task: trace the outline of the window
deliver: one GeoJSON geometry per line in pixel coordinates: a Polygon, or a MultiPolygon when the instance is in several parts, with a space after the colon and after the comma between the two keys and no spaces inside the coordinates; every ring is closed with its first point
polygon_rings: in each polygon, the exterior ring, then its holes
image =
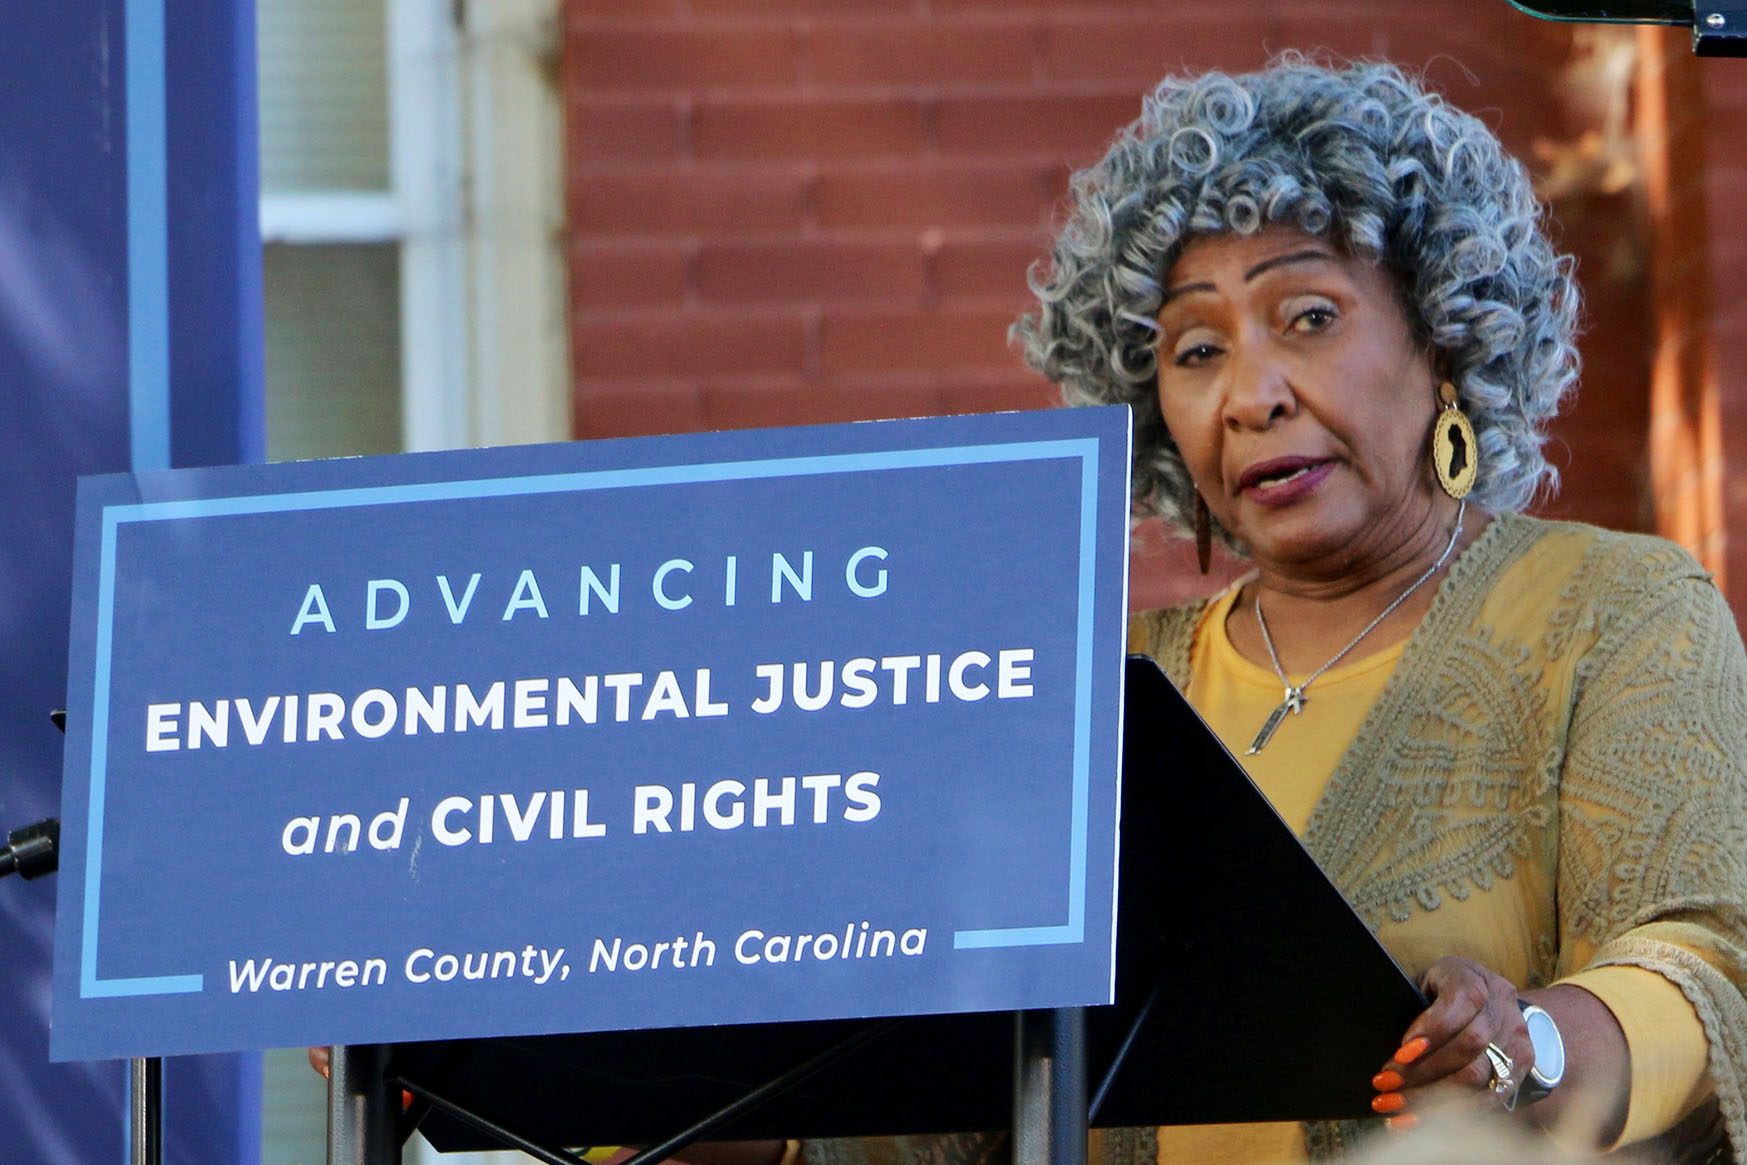
{"type": "MultiPolygon", "coordinates": [[[[275,460],[565,439],[571,436],[562,221],[562,139],[554,68],[559,0],[257,0],[268,453],[275,460]]],[[[326,1092],[297,1048],[265,1055],[262,1165],[291,1165],[317,1159],[326,1138],[326,1092]]],[[[407,1159],[455,1164],[527,1161],[520,1153],[438,1157],[416,1138],[407,1159]]]]}

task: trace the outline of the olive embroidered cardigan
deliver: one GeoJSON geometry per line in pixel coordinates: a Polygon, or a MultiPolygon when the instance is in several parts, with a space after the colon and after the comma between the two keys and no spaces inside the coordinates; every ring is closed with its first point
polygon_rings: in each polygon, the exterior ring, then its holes
{"type": "MultiPolygon", "coordinates": [[[[1302,838],[1306,846],[1386,944],[1435,911],[1510,886],[1544,903],[1547,926],[1518,956],[1523,986],[1540,986],[1590,967],[1626,964],[1653,970],[1678,986],[1695,1008],[1708,1038],[1711,1077],[1737,1159],[1747,1159],[1747,1003],[1741,991],[1747,980],[1747,658],[1728,608],[1702,568],[1680,549],[1660,540],[1508,515],[1497,518],[1455,564],[1389,682],[1333,773],[1302,838]],[[1524,578],[1546,602],[1523,602],[1524,578]]],[[[1192,638],[1205,602],[1137,617],[1130,646],[1153,655],[1181,686],[1188,683],[1192,638]]],[[[1312,1151],[1336,1149],[1354,1130],[1327,1125],[1311,1131],[1312,1151]]]]}

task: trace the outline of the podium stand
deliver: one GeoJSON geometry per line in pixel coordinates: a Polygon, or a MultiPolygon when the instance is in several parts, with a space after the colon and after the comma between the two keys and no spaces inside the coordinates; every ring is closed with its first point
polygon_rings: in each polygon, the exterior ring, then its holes
{"type": "Polygon", "coordinates": [[[551,1163],[579,1160],[552,1145],[649,1144],[653,1160],[697,1139],[813,1138],[1013,1129],[1018,1161],[1068,1163],[1083,1160],[1086,1128],[1370,1116],[1370,1080],[1426,1001],[1337,892],[1237,763],[1149,659],[1131,656],[1127,668],[1115,1005],[1083,1011],[959,1014],[406,1044],[336,1055],[331,1162],[385,1165],[416,1121],[439,1151],[515,1146],[551,1163]],[[1269,1071],[1257,1073],[1252,1048],[1268,1046],[1269,1071]],[[402,1088],[420,1098],[404,1120],[399,1113],[402,1088]]]}

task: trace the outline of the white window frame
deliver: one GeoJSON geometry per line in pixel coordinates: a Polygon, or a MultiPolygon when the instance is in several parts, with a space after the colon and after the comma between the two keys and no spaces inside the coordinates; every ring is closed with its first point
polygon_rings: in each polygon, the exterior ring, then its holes
{"type": "MultiPolygon", "coordinates": [[[[561,0],[386,0],[390,190],[264,193],[259,211],[262,243],[297,245],[382,244],[398,246],[402,444],[407,451],[566,440],[572,437],[564,226],[562,110],[555,79],[561,0]]],[[[531,1159],[514,1152],[439,1155],[420,1137],[407,1146],[408,1165],[509,1165],[531,1159]]]]}
{"type": "Polygon", "coordinates": [[[563,440],[571,438],[562,188],[563,144],[560,99],[553,79],[559,32],[559,0],[386,0],[391,190],[384,192],[354,191],[265,194],[261,206],[262,242],[303,245],[381,243],[399,246],[402,445],[408,451],[563,440]]]}

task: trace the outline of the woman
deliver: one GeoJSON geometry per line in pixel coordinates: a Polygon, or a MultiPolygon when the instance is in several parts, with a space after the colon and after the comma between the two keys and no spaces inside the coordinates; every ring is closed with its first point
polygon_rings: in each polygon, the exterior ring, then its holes
{"type": "MultiPolygon", "coordinates": [[[[1261,73],[1166,80],[1100,163],[1075,177],[1071,215],[1035,288],[1041,307],[1015,327],[1028,361],[1077,402],[1127,402],[1136,412],[1136,507],[1196,536],[1203,556],[1216,536],[1251,560],[1253,573],[1213,599],[1136,618],[1130,642],[1162,663],[1431,1001],[1373,1080],[1376,1112],[1405,1128],[1441,1096],[1468,1098],[1546,1125],[1571,1116],[1597,1144],[1729,1142],[1747,1160],[1747,1000],[1747,663],[1731,616],[1706,574],[1682,551],[1661,541],[1517,515],[1554,473],[1541,454],[1544,426],[1575,381],[1573,264],[1550,249],[1527,177],[1484,126],[1384,64],[1329,69],[1290,55],[1261,73]],[[1568,1066],[1557,1078],[1555,1028],[1568,1066]]],[[[1340,1147],[1362,1130],[1356,1126],[1160,1129],[1164,1160],[1270,1160],[1340,1147]]]]}

